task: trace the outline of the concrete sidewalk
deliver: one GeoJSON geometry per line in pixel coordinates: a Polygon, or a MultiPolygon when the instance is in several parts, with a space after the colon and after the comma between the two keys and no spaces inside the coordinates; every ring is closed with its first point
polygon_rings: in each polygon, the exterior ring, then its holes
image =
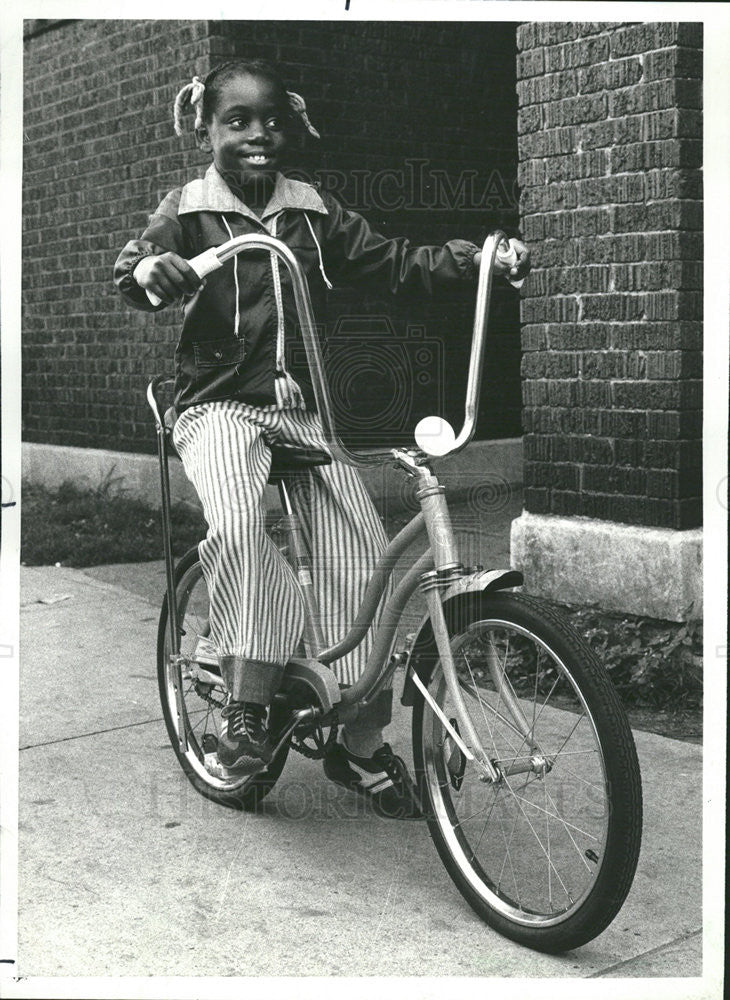
{"type": "MultiPolygon", "coordinates": [[[[283,775],[259,815],[237,814],[197,796],[175,761],[161,719],[155,676],[156,626],[164,575],[161,563],[79,570],[47,567],[22,569],[19,917],[20,932],[19,973],[25,976],[317,976],[694,977],[702,974],[701,893],[702,750],[698,746],[636,732],[645,793],[645,833],[639,869],[629,899],[613,924],[591,944],[563,957],[539,955],[506,940],[481,923],[454,888],[422,823],[387,822],[361,810],[358,799],[325,781],[320,765],[292,753],[283,775]]],[[[408,754],[409,715],[397,702],[392,742],[397,751],[408,754]]],[[[491,553],[480,553],[486,563],[503,563],[504,536],[495,534],[491,553]]]]}

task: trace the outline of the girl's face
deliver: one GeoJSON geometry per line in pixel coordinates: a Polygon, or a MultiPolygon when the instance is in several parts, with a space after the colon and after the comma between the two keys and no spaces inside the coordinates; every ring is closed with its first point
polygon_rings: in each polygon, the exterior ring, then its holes
{"type": "Polygon", "coordinates": [[[209,122],[204,123],[196,132],[200,148],[211,153],[217,169],[229,183],[242,188],[252,178],[274,174],[279,167],[287,146],[286,119],[287,109],[281,107],[280,94],[272,83],[258,77],[241,74],[224,82],[218,94],[216,107],[209,122]]]}

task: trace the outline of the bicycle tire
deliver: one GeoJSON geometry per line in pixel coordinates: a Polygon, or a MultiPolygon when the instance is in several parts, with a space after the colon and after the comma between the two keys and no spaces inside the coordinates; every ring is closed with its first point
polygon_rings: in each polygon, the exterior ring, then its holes
{"type": "MultiPolygon", "coordinates": [[[[535,950],[555,953],[580,947],[602,932],[617,915],[631,887],[639,856],[642,824],[641,780],[635,746],[626,715],[608,674],[583,639],[554,610],[527,596],[498,592],[461,595],[443,606],[465,702],[488,756],[502,768],[522,768],[521,773],[503,775],[498,785],[483,781],[476,762],[469,762],[421,693],[417,692],[412,721],[414,759],[419,790],[428,807],[428,827],[435,846],[457,889],[485,922],[505,936],[535,950]],[[528,726],[517,733],[516,716],[506,706],[511,690],[528,726]],[[526,731],[545,753],[523,752],[526,731]],[[508,687],[489,670],[490,655],[510,682],[508,687]]],[[[429,633],[415,654],[414,668],[447,717],[454,717],[433,636],[429,633]]]]}
{"type": "MultiPolygon", "coordinates": [[[[220,707],[215,712],[196,687],[194,682],[183,679],[183,700],[188,733],[188,752],[182,753],[179,746],[177,712],[169,659],[170,641],[168,598],[166,593],[162,606],[158,629],[157,656],[159,690],[165,724],[174,753],[185,775],[200,794],[224,806],[245,811],[255,811],[281,775],[289,752],[289,744],[285,745],[267,767],[256,775],[225,778],[210,773],[204,765],[205,755],[204,743],[206,736],[214,738],[220,731],[220,707]],[[204,710],[206,714],[198,724],[191,724],[191,718],[204,710]]],[[[197,550],[195,546],[183,556],[175,569],[175,586],[181,642],[184,646],[186,638],[192,639],[192,632],[185,628],[186,622],[191,625],[189,610],[190,597],[196,590],[203,604],[208,595],[197,550]]],[[[284,710],[275,703],[270,708],[269,727],[273,732],[282,727],[286,721],[284,710]]]]}

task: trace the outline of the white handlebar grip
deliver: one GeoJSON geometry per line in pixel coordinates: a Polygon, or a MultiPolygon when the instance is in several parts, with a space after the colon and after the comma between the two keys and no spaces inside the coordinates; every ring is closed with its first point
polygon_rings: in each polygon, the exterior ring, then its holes
{"type": "Polygon", "coordinates": [[[501,263],[510,266],[510,267],[517,263],[517,255],[513,245],[512,245],[511,240],[506,249],[502,249],[503,244],[497,248],[496,257],[501,263]]]}
{"type": "Polygon", "coordinates": [[[217,248],[210,248],[187,262],[201,279],[223,266],[217,255],[217,248]]]}
{"type": "MultiPolygon", "coordinates": [[[[496,257],[501,263],[511,268],[517,263],[517,254],[515,249],[513,240],[510,239],[506,250],[501,249],[501,245],[497,248],[496,257]]],[[[516,288],[520,288],[524,282],[524,278],[514,279],[507,274],[505,276],[510,283],[516,288]]]]}
{"type": "MultiPolygon", "coordinates": [[[[187,262],[201,280],[214,271],[223,266],[216,254],[216,248],[210,248],[187,262]]],[[[135,276],[138,272],[145,273],[157,258],[156,256],[150,256],[142,259],[136,266],[133,273],[135,276]]],[[[162,299],[147,288],[146,293],[149,301],[154,306],[161,305],[162,299]]]]}

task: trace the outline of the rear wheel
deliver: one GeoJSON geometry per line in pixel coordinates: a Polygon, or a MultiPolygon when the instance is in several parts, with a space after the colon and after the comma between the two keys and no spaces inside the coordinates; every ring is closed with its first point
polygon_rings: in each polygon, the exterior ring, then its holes
{"type": "MultiPolygon", "coordinates": [[[[175,585],[181,653],[184,658],[182,670],[182,699],[188,746],[185,752],[180,749],[178,712],[175,694],[175,671],[170,661],[171,644],[167,595],[163,603],[158,630],[158,681],[164,719],[172,746],[184,773],[201,794],[223,805],[246,810],[254,810],[277,781],[285,764],[289,748],[287,743],[266,769],[253,776],[225,776],[217,764],[217,749],[221,728],[221,710],[225,703],[225,694],[215,659],[206,643],[209,632],[209,597],[196,547],[181,559],[175,571],[175,585]]],[[[269,727],[273,737],[285,727],[287,711],[274,701],[269,713],[269,727]]]]}
{"type": "MultiPolygon", "coordinates": [[[[466,594],[444,606],[459,680],[468,713],[486,753],[500,773],[498,782],[488,782],[476,761],[469,761],[425,697],[417,695],[413,716],[414,757],[421,793],[431,808],[428,827],[451,878],[475,911],[500,933],[534,949],[557,952],[583,945],[605,929],[620,909],[631,886],[639,855],[642,815],[640,774],[632,733],[610,679],[585,642],[551,610],[521,594],[466,594]]],[[[431,636],[416,654],[415,670],[459,736],[457,713],[431,636]]]]}

